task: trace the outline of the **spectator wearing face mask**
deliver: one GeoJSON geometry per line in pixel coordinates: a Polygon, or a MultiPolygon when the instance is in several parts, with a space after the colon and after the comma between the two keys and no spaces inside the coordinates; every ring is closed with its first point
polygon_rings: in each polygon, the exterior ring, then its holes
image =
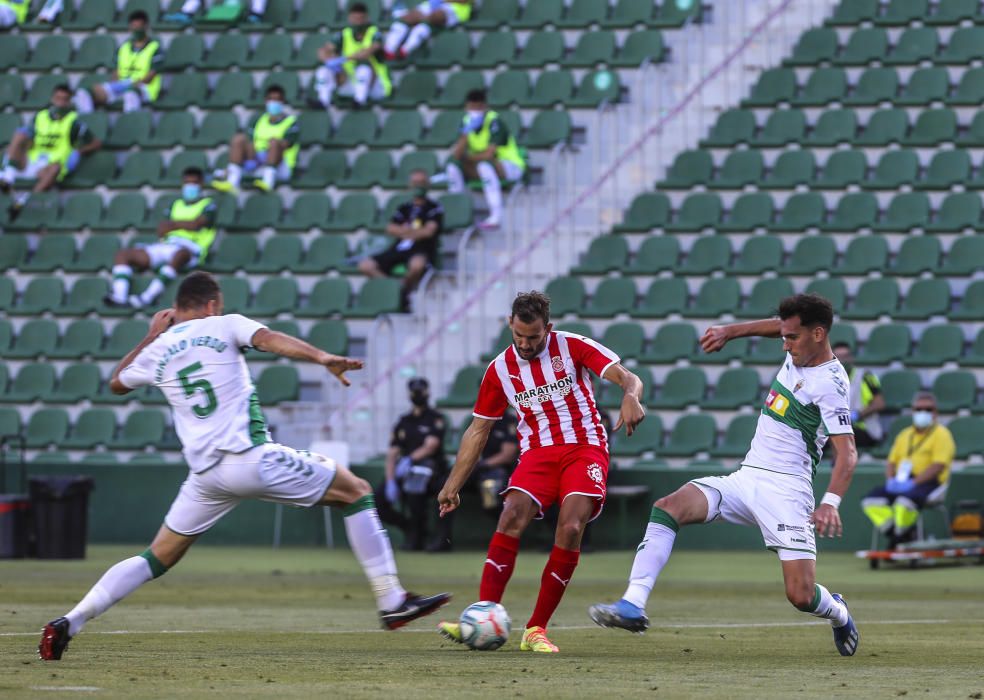
{"type": "Polygon", "coordinates": [[[215,237],[216,206],[211,198],[203,196],[204,173],[199,169],[192,167],[183,171],[181,195],[171,206],[169,218],[158,225],[158,242],[117,251],[112,270],[113,278],[111,291],[104,300],[108,306],[141,308],[154,303],[168,284],[174,281],[179,273],[192,270],[204,260],[215,237]],[[155,270],[156,276],[141,295],[130,295],[130,288],[134,271],[155,270]]]}
{"type": "Polygon", "coordinates": [[[330,106],[335,92],[346,97],[351,97],[358,106],[365,106],[368,100],[380,101],[388,97],[391,91],[391,83],[387,67],[381,59],[383,46],[380,33],[377,27],[371,23],[367,6],[359,1],[349,7],[348,26],[319,49],[319,59],[324,64],[315,71],[314,89],[316,94],[315,102],[326,109],[330,106]]]}
{"type": "Polygon", "coordinates": [[[253,184],[256,188],[266,192],[272,191],[278,182],[290,181],[297,159],[299,150],[297,116],[286,112],[285,91],[281,86],[274,84],[267,88],[265,95],[265,110],[255,122],[249,134],[237,133],[231,138],[229,150],[229,162],[224,172],[218,169],[214,176],[212,185],[217,191],[239,194],[244,174],[254,176],[253,184]]]}
{"type": "Polygon", "coordinates": [[[955,443],[949,430],[937,422],[937,407],[934,395],[929,392],[918,392],[912,402],[912,426],[901,431],[894,442],[886,464],[886,484],[870,492],[862,501],[862,509],[874,526],[887,536],[890,550],[912,539],[921,508],[927,503],[941,498],[947,486],[955,453],[955,443]]]}

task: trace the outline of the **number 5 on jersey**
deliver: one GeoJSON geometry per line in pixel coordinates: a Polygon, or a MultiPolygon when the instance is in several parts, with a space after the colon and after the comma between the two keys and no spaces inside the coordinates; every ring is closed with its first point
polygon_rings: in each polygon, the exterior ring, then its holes
{"type": "Polygon", "coordinates": [[[206,401],[205,405],[197,404],[192,407],[195,414],[200,418],[205,418],[215,411],[218,406],[218,402],[211,383],[204,379],[191,380],[189,376],[203,368],[200,362],[196,362],[175,373],[181,382],[182,387],[187,397],[193,396],[198,390],[204,393],[206,401]]]}

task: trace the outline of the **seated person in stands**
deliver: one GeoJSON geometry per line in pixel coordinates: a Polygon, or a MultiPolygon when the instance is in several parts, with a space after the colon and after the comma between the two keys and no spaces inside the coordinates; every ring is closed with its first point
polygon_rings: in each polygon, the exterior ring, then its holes
{"type": "Polygon", "coordinates": [[[416,287],[425,271],[436,262],[439,251],[439,237],[442,231],[444,213],[441,203],[427,197],[428,176],[425,171],[418,170],[411,173],[409,182],[412,195],[410,199],[398,207],[387,226],[387,233],[396,238],[390,247],[380,253],[362,260],[359,264],[360,271],[370,277],[381,277],[392,274],[396,266],[405,265],[405,270],[401,292],[401,306],[407,311],[409,304],[409,295],[416,287]]]}
{"type": "Polygon", "coordinates": [[[370,98],[376,102],[388,97],[392,89],[387,67],[381,60],[382,46],[378,28],[371,24],[367,7],[362,2],[354,2],[349,9],[347,27],[319,49],[319,58],[324,64],[316,70],[314,83],[317,103],[326,108],[330,106],[334,92],[352,98],[358,106],[364,106],[370,98]]]}
{"type": "Polygon", "coordinates": [[[519,446],[517,436],[517,420],[512,413],[508,412],[491,427],[488,440],[474,471],[465,484],[478,492],[483,511],[497,520],[502,507],[503,500],[502,493],[517,462],[519,455],[519,446]]]}
{"type": "Polygon", "coordinates": [[[916,394],[912,403],[912,425],[899,433],[893,444],[886,465],[886,483],[870,492],[862,501],[862,509],[874,526],[887,536],[889,549],[895,549],[898,545],[913,540],[921,507],[942,497],[947,486],[955,453],[955,445],[951,432],[937,421],[937,407],[934,394],[924,391],[916,394]]]}
{"type": "Polygon", "coordinates": [[[500,225],[503,211],[502,181],[511,183],[521,180],[525,172],[526,164],[514,137],[495,111],[488,109],[485,90],[474,90],[468,93],[465,106],[466,112],[459,131],[460,135],[453,148],[446,170],[449,191],[456,193],[466,190],[466,179],[480,179],[489,210],[489,217],[479,225],[485,229],[494,229],[500,225]]]}
{"type": "Polygon", "coordinates": [[[384,55],[387,60],[394,60],[398,57],[405,58],[416,50],[431,36],[432,28],[450,28],[466,22],[470,19],[472,8],[471,0],[425,0],[412,9],[406,9],[402,3],[397,3],[393,10],[394,21],[386,37],[384,44],[384,55]]]}
{"type": "Polygon", "coordinates": [[[150,37],[148,30],[148,15],[141,9],[130,13],[128,20],[130,38],[121,45],[117,53],[117,65],[110,82],[92,85],[89,89],[79,87],[75,94],[75,102],[80,115],[92,112],[95,107],[113,104],[122,98],[123,112],[133,112],[153,104],[159,95],[162,83],[159,71],[164,54],[157,40],[150,37]]]}
{"type": "MultiPolygon", "coordinates": [[[[185,0],[178,12],[169,13],[163,16],[163,21],[171,23],[185,25],[191,24],[194,20],[194,16],[201,11],[203,4],[202,0],[185,0]]],[[[267,0],[250,0],[247,14],[245,20],[249,24],[256,24],[261,22],[266,9],[267,0]]]]}
{"type": "MultiPolygon", "coordinates": [[[[32,192],[40,193],[51,189],[68,174],[77,168],[83,156],[101,148],[101,142],[78,117],[78,113],[72,105],[72,92],[67,84],[58,84],[53,91],[50,106],[39,111],[29,126],[18,129],[13,135],[2,162],[0,174],[0,192],[11,192],[17,179],[35,179],[32,192]]],[[[16,193],[10,206],[10,218],[15,220],[27,202],[30,195],[26,193],[16,193]]]]}
{"type": "Polygon", "coordinates": [[[113,278],[111,291],[104,300],[109,307],[130,306],[140,308],[153,304],[167,286],[179,273],[193,270],[204,260],[216,234],[215,222],[217,209],[211,198],[203,196],[204,174],[199,168],[189,167],[183,172],[181,196],[172,204],[168,219],[158,225],[158,242],[117,251],[112,270],[113,278]],[[153,269],[157,275],[141,295],[129,294],[133,272],[148,270],[153,269]]]}
{"type": "Polygon", "coordinates": [[[249,135],[237,132],[231,139],[229,151],[229,162],[224,172],[220,170],[215,173],[212,185],[216,190],[235,194],[239,192],[243,174],[258,175],[253,182],[255,187],[267,192],[273,190],[278,182],[289,182],[296,163],[299,150],[297,116],[286,114],[285,91],[281,86],[273,84],[266,91],[265,112],[256,120],[249,135]]]}
{"type": "Polygon", "coordinates": [[[29,0],[0,0],[0,29],[7,29],[25,23],[30,8],[30,4],[29,0]]]}

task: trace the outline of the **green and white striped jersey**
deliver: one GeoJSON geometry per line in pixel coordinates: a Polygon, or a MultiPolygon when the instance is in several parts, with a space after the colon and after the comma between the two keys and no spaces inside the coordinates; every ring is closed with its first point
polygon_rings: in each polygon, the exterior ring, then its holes
{"type": "Polygon", "coordinates": [[[853,434],[850,417],[849,381],[843,366],[836,358],[818,366],[797,368],[791,358],[788,354],[771,386],[761,411],[749,451],[742,464],[813,479],[829,434],[853,434]]]}
{"type": "Polygon", "coordinates": [[[191,320],[171,327],[142,350],[130,365],[120,371],[119,380],[130,389],[151,384],[160,388],[171,407],[175,430],[182,445],[184,456],[192,472],[199,473],[217,464],[225,453],[241,453],[271,439],[243,353],[257,331],[266,326],[241,315],[230,314],[191,320]]]}

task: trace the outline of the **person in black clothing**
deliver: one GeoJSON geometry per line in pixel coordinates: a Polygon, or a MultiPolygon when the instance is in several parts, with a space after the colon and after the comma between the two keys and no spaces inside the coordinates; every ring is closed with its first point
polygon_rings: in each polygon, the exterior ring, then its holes
{"type": "MultiPolygon", "coordinates": [[[[426,540],[430,498],[434,496],[446,477],[447,468],[443,447],[446,424],[444,416],[429,406],[429,385],[426,379],[417,376],[408,382],[409,397],[413,407],[411,412],[401,416],[394,429],[385,464],[385,479],[376,490],[375,498],[381,521],[401,528],[405,535],[404,550],[422,550],[426,540]]],[[[436,540],[428,550],[439,550],[449,539],[449,526],[441,522],[436,540]]]]}
{"type": "Polygon", "coordinates": [[[376,255],[363,259],[359,265],[360,272],[370,277],[381,277],[389,275],[400,265],[405,265],[401,296],[403,308],[407,309],[409,295],[416,287],[426,270],[437,261],[438,239],[443,229],[444,212],[440,203],[427,197],[428,175],[425,171],[416,170],[411,173],[409,182],[412,195],[411,199],[398,207],[386,229],[387,233],[397,238],[388,249],[376,255]]]}
{"type": "Polygon", "coordinates": [[[517,436],[517,419],[508,411],[491,429],[488,440],[478,463],[467,484],[479,493],[482,510],[497,520],[503,501],[501,494],[507,483],[509,477],[517,462],[519,451],[517,436]]]}

